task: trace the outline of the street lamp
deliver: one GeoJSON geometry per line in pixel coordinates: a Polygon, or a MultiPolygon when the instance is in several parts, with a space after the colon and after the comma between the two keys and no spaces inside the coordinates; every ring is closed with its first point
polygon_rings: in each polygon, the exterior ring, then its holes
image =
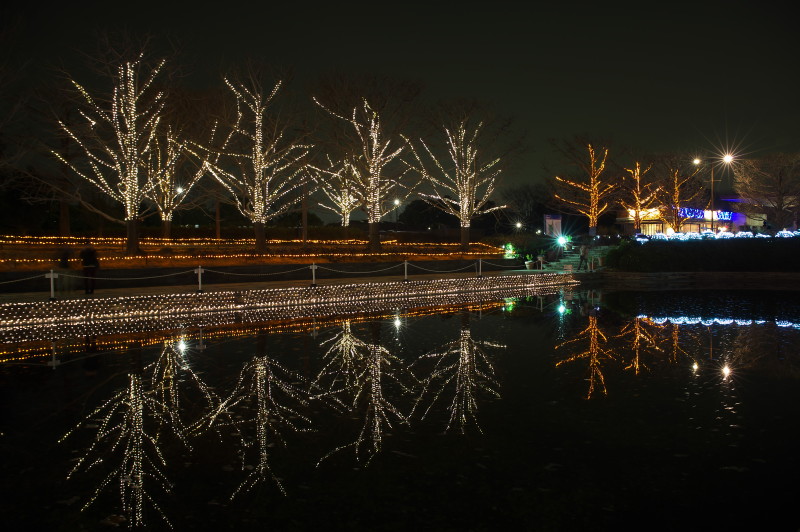
{"type": "MultiPolygon", "coordinates": [[[[710,180],[711,188],[710,208],[711,214],[711,231],[714,232],[715,230],[715,220],[714,197],[714,166],[712,163],[711,168],[710,180]]],[[[723,163],[728,164],[732,162],[734,158],[732,154],[728,153],[723,155],[721,159],[723,163]]],[[[692,162],[697,166],[702,163],[702,159],[696,158],[692,162]]]]}
{"type": "Polygon", "coordinates": [[[395,230],[397,230],[398,219],[399,211],[399,207],[401,202],[400,199],[396,198],[394,199],[395,211],[395,230]]]}

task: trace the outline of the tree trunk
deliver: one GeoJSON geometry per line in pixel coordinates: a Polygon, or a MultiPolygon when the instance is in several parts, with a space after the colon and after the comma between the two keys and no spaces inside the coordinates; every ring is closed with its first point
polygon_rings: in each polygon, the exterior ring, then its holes
{"type": "Polygon", "coordinates": [[[165,239],[170,239],[171,237],[171,220],[162,220],[162,237],[165,239]]]}
{"type": "Polygon", "coordinates": [[[215,200],[215,236],[217,239],[221,239],[221,205],[219,199],[215,200]]]}
{"type": "Polygon", "coordinates": [[[368,222],[368,251],[373,252],[381,252],[381,245],[379,231],[379,222],[368,222]]]}
{"type": "Polygon", "coordinates": [[[256,253],[266,253],[266,233],[265,226],[263,222],[254,222],[255,242],[255,249],[256,253]]]}
{"type": "Polygon", "coordinates": [[[589,235],[593,237],[596,236],[597,232],[597,227],[595,226],[590,226],[589,229],[589,235]]]}
{"type": "Polygon", "coordinates": [[[470,228],[467,226],[461,226],[460,237],[460,244],[462,252],[467,252],[469,249],[470,228]]]}
{"type": "Polygon", "coordinates": [[[70,236],[70,219],[69,204],[64,198],[59,201],[59,236],[70,236]]]}
{"type": "Polygon", "coordinates": [[[129,256],[139,254],[138,224],[136,219],[132,219],[130,220],[126,220],[126,247],[125,254],[129,256]]]}

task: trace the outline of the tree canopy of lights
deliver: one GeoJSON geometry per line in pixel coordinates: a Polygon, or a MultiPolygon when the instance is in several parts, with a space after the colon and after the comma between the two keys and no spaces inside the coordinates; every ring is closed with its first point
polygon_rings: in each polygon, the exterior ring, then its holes
{"type": "Polygon", "coordinates": [[[149,154],[146,162],[147,174],[152,178],[152,185],[145,193],[145,197],[155,205],[162,222],[162,237],[171,238],[171,225],[174,214],[182,205],[195,185],[206,172],[206,164],[197,162],[195,169],[185,181],[181,181],[181,167],[190,164],[188,142],[181,139],[172,127],[168,126],[160,131],[154,140],[153,147],[149,154]]]}
{"type": "Polygon", "coordinates": [[[239,81],[223,80],[236,101],[235,117],[228,125],[228,132],[220,147],[209,146],[211,157],[207,164],[210,173],[231,195],[239,212],[254,225],[256,251],[260,253],[266,251],[265,222],[285,213],[297,203],[300,190],[310,180],[304,164],[311,147],[294,137],[289,123],[267,112],[282,85],[279,80],[268,94],[264,91],[261,76],[257,73],[251,73],[239,81]]]}
{"type": "Polygon", "coordinates": [[[448,158],[437,157],[425,142],[420,138],[420,143],[435,169],[435,173],[429,172],[420,157],[413,151],[419,165],[415,169],[423,175],[434,190],[433,194],[419,193],[428,203],[459,219],[461,230],[461,246],[464,251],[469,248],[469,231],[471,220],[480,215],[504,208],[504,206],[485,207],[494,189],[501,170],[499,166],[500,158],[491,159],[485,162],[481,159],[479,148],[483,123],[471,126],[467,118],[463,118],[455,127],[443,127],[448,158]]]}
{"type": "Polygon", "coordinates": [[[648,183],[644,182],[645,176],[652,168],[652,164],[643,169],[639,161],[636,160],[632,168],[624,168],[625,173],[622,183],[622,190],[618,201],[623,208],[633,214],[634,229],[635,233],[641,232],[642,212],[653,207],[657,198],[658,190],[652,182],[648,183]]]}
{"type": "Polygon", "coordinates": [[[738,160],[733,167],[734,178],[733,187],[742,200],[739,206],[749,217],[768,223],[776,230],[791,228],[797,222],[800,215],[800,154],[773,154],[757,159],[738,160]]]}
{"type": "Polygon", "coordinates": [[[684,224],[690,219],[688,213],[684,208],[688,206],[700,196],[703,189],[698,177],[700,171],[699,167],[687,163],[677,158],[670,157],[660,162],[657,168],[657,180],[659,184],[660,215],[661,221],[676,232],[680,232],[684,224]]]}
{"type": "Polygon", "coordinates": [[[401,181],[408,172],[408,168],[402,168],[395,162],[404,150],[405,146],[401,145],[394,147],[392,137],[386,134],[380,112],[372,107],[365,97],[360,105],[353,108],[351,116],[347,117],[333,111],[314,98],[313,101],[322,109],[334,117],[352,126],[356,141],[351,152],[345,154],[342,171],[347,173],[346,181],[353,196],[361,200],[361,207],[367,216],[369,236],[369,251],[380,251],[379,226],[380,221],[386,214],[400,206],[392,200],[396,198],[404,200],[411,194],[413,187],[405,186],[401,181]],[[391,166],[397,166],[398,170],[392,171],[391,166]]]}
{"type": "Polygon", "coordinates": [[[127,233],[126,254],[133,255],[138,254],[138,238],[137,223],[144,199],[154,186],[153,176],[146,172],[154,156],[155,143],[163,115],[165,100],[165,92],[154,87],[154,82],[165,66],[165,59],[152,66],[145,63],[143,53],[137,59],[120,63],[111,78],[112,90],[110,97],[94,96],[75,80],[71,80],[81,97],[82,103],[79,112],[85,122],[78,126],[71,126],[59,119],[59,125],[69,138],[79,146],[87,160],[86,168],[66,159],[59,151],[52,151],[53,155],[79,176],[96,187],[110,198],[122,204],[127,233]]]}
{"type": "Polygon", "coordinates": [[[327,170],[315,167],[309,168],[319,175],[317,180],[327,201],[317,203],[321,207],[334,212],[339,216],[342,227],[349,227],[351,213],[363,205],[364,201],[360,194],[361,189],[355,181],[352,167],[345,160],[339,164],[329,161],[327,170]]]}
{"type": "Polygon", "coordinates": [[[576,143],[565,143],[556,149],[572,164],[580,169],[582,173],[582,178],[572,180],[565,177],[555,176],[559,189],[555,194],[555,198],[573,210],[587,217],[589,221],[589,232],[591,236],[595,236],[599,217],[610,207],[610,195],[617,188],[617,184],[606,181],[604,175],[609,149],[604,147],[598,149],[590,142],[582,142],[576,143]]]}

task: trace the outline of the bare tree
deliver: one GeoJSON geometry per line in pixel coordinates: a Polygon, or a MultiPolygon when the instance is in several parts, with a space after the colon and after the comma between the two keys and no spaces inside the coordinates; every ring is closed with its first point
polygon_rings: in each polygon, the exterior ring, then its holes
{"type": "Polygon", "coordinates": [[[774,229],[796,228],[800,209],[800,154],[777,153],[753,160],[738,160],[733,167],[734,175],[734,189],[743,201],[739,206],[749,217],[770,223],[774,229]]]}
{"type": "Polygon", "coordinates": [[[555,176],[557,187],[555,198],[571,209],[587,217],[589,222],[589,232],[591,236],[596,235],[598,219],[611,205],[610,197],[617,187],[618,183],[611,182],[604,174],[609,151],[607,147],[597,147],[591,142],[577,137],[574,141],[552,142],[553,147],[564,158],[566,162],[578,168],[581,173],[578,178],[570,179],[560,176],[555,176]]]}
{"type": "Polygon", "coordinates": [[[361,200],[361,207],[367,215],[370,251],[380,251],[379,224],[384,215],[397,208],[397,203],[390,200],[402,198],[401,201],[409,196],[413,188],[404,185],[401,180],[408,171],[408,167],[394,172],[387,171],[387,167],[396,161],[405,148],[405,145],[393,146],[393,138],[385,133],[383,122],[380,113],[371,107],[367,100],[363,99],[361,104],[353,108],[351,117],[345,117],[326,107],[314,97],[314,102],[321,108],[333,116],[351,125],[358,140],[357,148],[349,152],[345,158],[342,171],[353,195],[361,200]]]}
{"type": "Polygon", "coordinates": [[[53,155],[80,177],[123,206],[126,229],[126,254],[132,255],[138,253],[138,236],[137,225],[143,202],[154,184],[146,169],[155,149],[155,140],[164,112],[165,92],[155,87],[154,82],[165,67],[165,59],[150,65],[141,52],[134,59],[121,61],[111,76],[112,89],[110,97],[94,96],[76,80],[70,80],[84,102],[79,111],[84,120],[83,126],[75,127],[59,119],[59,125],[69,138],[80,147],[88,162],[80,166],[57,151],[52,151],[53,155]]]}
{"type": "Polygon", "coordinates": [[[341,227],[349,227],[351,214],[364,203],[359,191],[351,166],[345,161],[335,163],[329,159],[327,168],[312,167],[316,173],[318,181],[327,201],[317,203],[321,207],[334,212],[340,217],[341,227]]]}
{"type": "Polygon", "coordinates": [[[524,224],[529,229],[535,226],[540,226],[543,222],[543,217],[547,210],[548,205],[552,202],[553,193],[547,183],[526,183],[518,186],[505,188],[501,193],[502,200],[508,207],[509,211],[518,218],[518,221],[524,224]]]}
{"type": "Polygon", "coordinates": [[[206,172],[208,168],[204,162],[192,161],[187,141],[180,138],[171,126],[167,126],[160,131],[154,141],[154,149],[150,152],[147,162],[147,172],[151,177],[153,186],[148,188],[145,197],[155,205],[162,222],[162,237],[171,238],[171,226],[174,214],[182,207],[192,189],[206,172]],[[186,168],[192,167],[188,173],[186,168]]]}
{"type": "Polygon", "coordinates": [[[640,233],[643,213],[653,207],[656,201],[659,190],[654,183],[645,181],[645,176],[652,168],[652,163],[643,169],[640,161],[635,161],[632,168],[623,168],[628,175],[624,175],[621,187],[619,202],[622,207],[631,213],[634,223],[634,232],[640,233]]]}
{"type": "Polygon", "coordinates": [[[279,80],[268,94],[264,89],[261,74],[253,69],[239,81],[223,79],[236,100],[235,118],[227,124],[228,132],[219,148],[210,147],[211,156],[207,165],[210,172],[231,195],[240,213],[253,223],[257,253],[266,252],[265,222],[283,214],[293,207],[303,186],[308,184],[310,178],[305,169],[305,162],[311,146],[302,142],[302,136],[291,129],[289,122],[267,112],[283,84],[279,80]]]}
{"type": "Polygon", "coordinates": [[[691,217],[685,209],[701,196],[704,190],[699,178],[700,169],[680,156],[663,156],[654,168],[655,180],[659,189],[658,199],[660,204],[660,217],[663,223],[677,232],[681,231],[683,226],[691,217]]]}
{"type": "Polygon", "coordinates": [[[416,151],[412,151],[419,165],[413,168],[424,177],[434,190],[432,194],[420,192],[419,195],[430,204],[459,219],[461,230],[460,241],[462,250],[467,251],[469,247],[469,235],[471,221],[478,216],[505,208],[505,206],[488,206],[487,202],[494,191],[497,180],[501,172],[500,157],[493,158],[483,156],[482,145],[483,122],[471,125],[468,117],[463,117],[452,127],[448,125],[443,126],[447,154],[447,158],[437,157],[424,140],[420,138],[420,143],[435,169],[433,173],[429,172],[416,151]]]}

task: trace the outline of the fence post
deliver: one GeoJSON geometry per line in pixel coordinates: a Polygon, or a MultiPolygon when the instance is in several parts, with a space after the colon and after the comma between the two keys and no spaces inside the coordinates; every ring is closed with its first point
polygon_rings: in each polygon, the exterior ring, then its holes
{"type": "Polygon", "coordinates": [[[61,364],[59,360],[57,359],[56,354],[56,346],[55,342],[51,342],[51,360],[47,362],[47,365],[52,367],[55,370],[57,366],[61,364]]]}
{"type": "Polygon", "coordinates": [[[404,260],[404,282],[408,282],[408,261],[406,260],[404,260]]]}
{"type": "Polygon", "coordinates": [[[203,292],[202,287],[202,274],[204,270],[200,264],[197,269],[194,270],[194,273],[196,273],[198,277],[198,288],[197,293],[201,293],[203,292]]]}
{"type": "Polygon", "coordinates": [[[318,267],[314,262],[310,267],[312,274],[312,282],[311,287],[315,287],[317,286],[316,282],[315,271],[318,267]]]}
{"type": "Polygon", "coordinates": [[[58,276],[57,272],[56,274],[51,268],[50,272],[45,274],[45,277],[50,279],[50,296],[49,301],[53,301],[57,298],[55,298],[54,287],[54,281],[58,276]]]}
{"type": "Polygon", "coordinates": [[[203,328],[199,326],[198,343],[196,349],[199,351],[203,351],[206,347],[203,340],[203,328]]]}

